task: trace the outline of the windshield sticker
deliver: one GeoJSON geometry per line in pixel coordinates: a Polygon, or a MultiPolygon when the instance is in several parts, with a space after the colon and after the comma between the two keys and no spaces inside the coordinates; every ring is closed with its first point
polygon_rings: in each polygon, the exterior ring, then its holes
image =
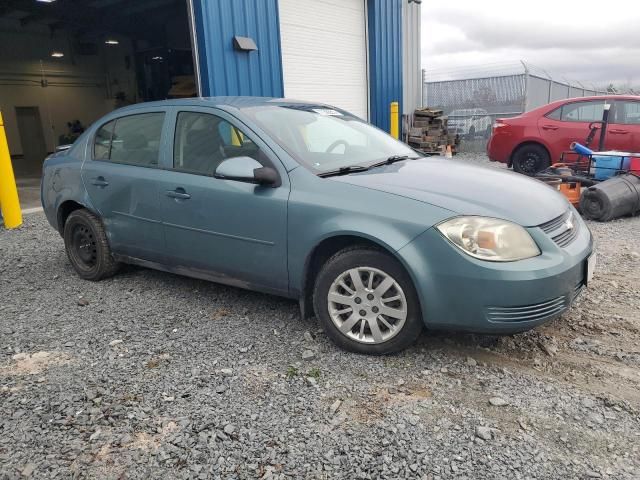
{"type": "Polygon", "coordinates": [[[314,108],[313,111],[321,115],[328,116],[343,116],[341,113],[333,109],[325,108],[314,108]]]}

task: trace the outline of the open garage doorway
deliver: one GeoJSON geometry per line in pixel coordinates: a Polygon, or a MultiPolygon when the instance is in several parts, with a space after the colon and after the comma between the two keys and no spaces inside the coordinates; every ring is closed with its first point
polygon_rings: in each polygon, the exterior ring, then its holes
{"type": "Polygon", "coordinates": [[[119,107],[140,102],[197,95],[188,4],[187,0],[3,0],[0,4],[0,103],[17,180],[39,177],[44,156],[62,145],[72,143],[83,130],[103,115],[119,107]]]}

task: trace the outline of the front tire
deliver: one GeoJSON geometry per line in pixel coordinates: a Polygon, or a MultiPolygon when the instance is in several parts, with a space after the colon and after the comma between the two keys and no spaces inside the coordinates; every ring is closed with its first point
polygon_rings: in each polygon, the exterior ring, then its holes
{"type": "Polygon", "coordinates": [[[353,247],[338,252],[327,261],[320,271],[316,280],[313,297],[315,312],[326,333],[337,345],[346,350],[357,353],[379,355],[400,351],[415,341],[423,327],[423,323],[418,298],[411,279],[401,264],[394,258],[378,250],[364,247],[353,247]]]}
{"type": "Polygon", "coordinates": [[[77,273],[83,279],[94,281],[102,280],[115,274],[119,268],[120,264],[114,260],[107,239],[107,235],[101,222],[97,216],[85,209],[79,209],[72,212],[67,219],[64,226],[64,240],[66,252],[70,262],[77,273]]]}
{"type": "Polygon", "coordinates": [[[551,164],[549,153],[547,151],[542,145],[534,144],[529,144],[519,147],[513,155],[513,170],[524,175],[532,176],[539,172],[548,168],[551,164]]]}

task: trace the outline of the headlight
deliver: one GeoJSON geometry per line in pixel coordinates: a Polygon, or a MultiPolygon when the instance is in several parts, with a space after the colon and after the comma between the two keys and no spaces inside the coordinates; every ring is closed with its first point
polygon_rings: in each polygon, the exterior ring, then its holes
{"type": "Polygon", "coordinates": [[[469,216],[471,217],[457,217],[446,221],[438,225],[437,229],[451,242],[466,253],[478,259],[501,262],[521,260],[539,255],[540,250],[527,231],[519,225],[503,220],[491,218],[469,216]]]}

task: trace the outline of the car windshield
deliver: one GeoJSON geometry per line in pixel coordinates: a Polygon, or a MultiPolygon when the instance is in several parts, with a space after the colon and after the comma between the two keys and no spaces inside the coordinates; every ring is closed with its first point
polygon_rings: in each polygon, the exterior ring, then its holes
{"type": "Polygon", "coordinates": [[[395,156],[420,157],[416,151],[362,120],[344,111],[318,105],[296,104],[254,107],[243,110],[286,151],[300,163],[318,174],[354,166],[368,166],[395,156]]]}

